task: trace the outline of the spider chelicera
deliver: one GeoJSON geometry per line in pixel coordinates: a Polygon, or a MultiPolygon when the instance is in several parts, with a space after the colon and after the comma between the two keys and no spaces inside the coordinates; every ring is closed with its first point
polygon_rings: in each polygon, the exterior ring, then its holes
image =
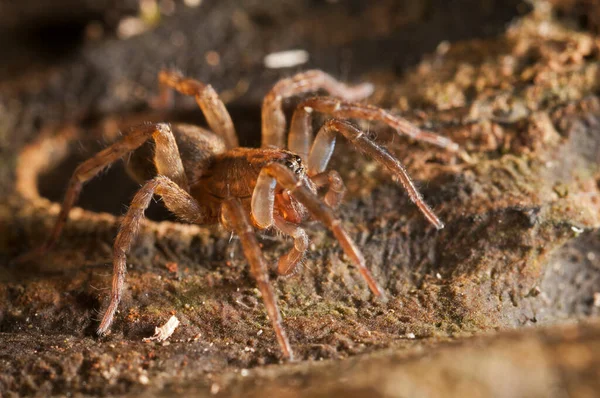
{"type": "Polygon", "coordinates": [[[238,235],[252,275],[257,283],[283,355],[287,359],[293,359],[293,353],[283,326],[274,291],[269,282],[269,268],[255,236],[255,229],[274,229],[295,239],[293,247],[277,261],[276,272],[280,275],[292,274],[308,248],[309,238],[300,223],[310,218],[320,221],[331,231],[350,260],[358,269],[374,295],[385,301],[385,293],[367,268],[362,253],[343,227],[334,210],[343,198],[345,187],[338,172],[327,169],[338,135],[342,135],[360,151],[372,157],[398,179],[423,214],[437,229],[445,226],[424,201],[399,160],[345,119],[358,119],[383,122],[400,133],[457,152],[459,146],[447,138],[421,130],[407,121],[380,108],[356,102],[368,97],[374,91],[371,84],[347,85],[318,70],[307,71],[279,81],[265,97],[262,107],[262,148],[239,147],[234,125],[222,101],[211,86],[169,70],[159,72],[161,91],[159,102],[164,105],[170,103],[173,90],[186,95],[194,96],[205,116],[211,130],[188,124],[149,123],[134,127],[119,140],[78,166],[71,177],[60,212],[48,240],[35,253],[40,254],[50,249],[59,237],[71,210],[78,198],[84,183],[124,156],[128,174],[143,185],[135,195],[122,222],[114,244],[112,292],[97,333],[102,336],[109,330],[123,293],[126,270],[126,257],[139,230],[145,211],[154,195],[160,196],[166,207],[182,221],[199,224],[221,224],[238,235]],[[287,97],[319,90],[327,91],[331,96],[309,98],[301,101],[293,114],[285,147],[286,125],[282,104],[287,97]],[[315,112],[331,117],[320,128],[313,141],[312,118],[315,112]],[[319,189],[325,189],[322,200],[317,194],[319,189]]]}

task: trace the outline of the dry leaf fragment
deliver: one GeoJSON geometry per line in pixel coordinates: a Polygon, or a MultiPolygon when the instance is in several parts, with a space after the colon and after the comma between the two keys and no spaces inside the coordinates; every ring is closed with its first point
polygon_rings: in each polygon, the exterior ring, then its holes
{"type": "Polygon", "coordinates": [[[143,339],[144,342],[156,341],[160,342],[164,341],[170,337],[178,326],[180,322],[177,317],[173,315],[163,326],[159,327],[155,327],[155,334],[151,337],[143,339]]]}

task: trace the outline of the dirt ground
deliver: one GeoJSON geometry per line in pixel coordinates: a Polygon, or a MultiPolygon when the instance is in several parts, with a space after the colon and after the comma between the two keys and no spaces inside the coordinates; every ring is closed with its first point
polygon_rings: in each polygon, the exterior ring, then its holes
{"type": "MultiPolygon", "coordinates": [[[[600,97],[600,41],[597,35],[600,10],[592,1],[383,1],[245,1],[159,2],[160,10],[139,12],[137,2],[61,2],[63,7],[35,2],[0,2],[0,44],[5,55],[0,78],[0,395],[140,395],[330,397],[334,396],[593,397],[600,388],[600,97]],[[368,265],[391,299],[385,304],[375,300],[332,236],[317,223],[307,223],[312,246],[298,275],[273,280],[297,363],[284,363],[237,239],[219,228],[179,224],[157,203],[153,204],[139,238],[128,257],[127,289],[109,337],[94,336],[110,285],[112,244],[122,214],[137,187],[117,164],[86,187],[57,247],[43,258],[18,266],[10,261],[44,241],[57,214],[68,179],[77,164],[114,139],[127,126],[146,120],[205,123],[193,100],[178,97],[174,111],[158,114],[147,105],[156,92],[156,74],[163,66],[175,66],[191,76],[211,83],[224,97],[244,146],[259,144],[261,98],[278,78],[309,68],[320,68],[347,82],[371,81],[377,89],[369,102],[392,110],[423,128],[454,139],[468,155],[453,153],[395,135],[383,126],[360,124],[401,159],[447,227],[439,231],[429,225],[399,186],[377,165],[341,142],[332,162],[350,188],[340,213],[346,227],[364,252],[368,265]],[[311,58],[299,68],[265,69],[264,55],[286,49],[305,49],[311,58]],[[141,341],[175,314],[182,323],[166,343],[141,341]],[[130,38],[123,31],[123,19],[133,17],[146,31],[130,38]]],[[[262,234],[259,239],[268,260],[274,262],[292,243],[281,236],[262,234]]]]}

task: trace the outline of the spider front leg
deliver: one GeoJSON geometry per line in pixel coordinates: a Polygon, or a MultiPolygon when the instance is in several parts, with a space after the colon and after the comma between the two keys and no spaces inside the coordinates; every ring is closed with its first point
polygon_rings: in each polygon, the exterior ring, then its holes
{"type": "Polygon", "coordinates": [[[298,153],[306,161],[312,139],[312,113],[319,112],[339,118],[348,119],[348,118],[383,122],[398,132],[406,135],[418,141],[423,141],[454,152],[459,152],[459,146],[448,138],[431,132],[421,130],[406,119],[393,115],[385,110],[371,105],[353,102],[347,102],[328,97],[314,97],[302,101],[297,107],[292,117],[288,139],[288,148],[293,152],[298,153]]]}
{"type": "Polygon", "coordinates": [[[327,166],[333,152],[335,145],[336,137],[338,132],[348,139],[351,143],[361,151],[369,155],[379,163],[385,166],[393,175],[397,177],[407,192],[410,198],[417,206],[426,218],[438,229],[442,229],[445,225],[425,202],[400,161],[384,149],[371,140],[361,131],[347,122],[335,119],[330,119],[320,129],[313,143],[308,159],[308,166],[309,174],[319,173],[324,171],[327,166]]]}
{"type": "Polygon", "coordinates": [[[159,81],[161,88],[161,92],[160,96],[164,102],[168,102],[168,90],[173,89],[182,94],[195,97],[197,103],[201,109],[212,131],[224,138],[227,148],[231,149],[239,146],[238,140],[232,120],[224,104],[214,89],[211,85],[207,85],[197,80],[184,77],[183,75],[176,71],[168,70],[162,70],[159,74],[159,81]]]}
{"type": "Polygon", "coordinates": [[[169,177],[185,190],[188,190],[188,183],[174,136],[168,124],[159,123],[157,124],[147,124],[135,127],[118,141],[98,153],[77,167],[69,181],[62,206],[49,238],[42,246],[17,258],[16,262],[28,261],[36,258],[51,249],[60,236],[71,209],[75,204],[85,183],[97,175],[103,170],[127,154],[135,150],[151,138],[155,140],[154,163],[158,173],[169,177]]]}
{"type": "Polygon", "coordinates": [[[281,276],[287,276],[293,274],[308,248],[309,241],[308,236],[303,228],[296,224],[288,222],[281,217],[277,215],[274,218],[274,224],[277,229],[294,238],[294,245],[288,252],[279,258],[277,266],[277,273],[281,276]]]}
{"type": "Polygon", "coordinates": [[[310,70],[279,81],[275,85],[264,98],[262,109],[262,141],[261,145],[263,148],[272,146],[283,148],[285,144],[285,129],[286,125],[285,118],[282,108],[283,99],[303,93],[320,90],[326,90],[333,96],[338,97],[347,101],[355,101],[363,99],[372,94],[373,90],[373,85],[366,83],[350,86],[340,82],[325,72],[318,70],[310,70]]]}
{"type": "Polygon", "coordinates": [[[121,223],[120,229],[115,240],[113,254],[113,275],[111,296],[109,304],[104,314],[97,332],[100,336],[106,334],[111,325],[123,292],[126,269],[126,256],[137,236],[146,210],[155,194],[160,196],[168,209],[179,218],[188,222],[202,224],[206,210],[181,187],[166,176],[160,175],[145,183],[135,195],[127,212],[121,223]]]}
{"type": "Polygon", "coordinates": [[[242,246],[244,254],[250,266],[250,271],[255,280],[262,295],[263,300],[280,346],[282,350],[284,357],[290,360],[294,359],[293,353],[284,329],[282,325],[282,320],[276,299],[275,293],[269,282],[268,269],[267,263],[262,253],[253,228],[239,200],[235,198],[224,201],[222,208],[223,222],[239,236],[242,246]]]}
{"type": "MultiPolygon", "coordinates": [[[[283,165],[278,163],[271,163],[263,168],[259,176],[253,196],[252,201],[258,200],[257,191],[260,183],[264,186],[263,190],[274,190],[277,182],[302,204],[303,204],[313,217],[324,224],[334,235],[340,244],[343,250],[357,268],[367,283],[371,291],[382,300],[386,300],[385,293],[376,281],[367,267],[364,257],[359,249],[342,226],[341,220],[335,216],[334,212],[329,206],[319,199],[317,195],[308,187],[303,179],[299,179],[293,172],[283,165]]],[[[266,218],[259,221],[257,218],[257,213],[253,212],[254,217],[257,222],[269,222],[266,218]]],[[[269,211],[261,211],[258,217],[267,217],[269,211]]]]}
{"type": "Polygon", "coordinates": [[[346,191],[345,185],[339,173],[335,169],[318,173],[312,174],[311,175],[310,170],[308,174],[313,183],[319,188],[327,187],[327,192],[325,193],[324,202],[334,209],[338,207],[342,200],[346,191]]]}

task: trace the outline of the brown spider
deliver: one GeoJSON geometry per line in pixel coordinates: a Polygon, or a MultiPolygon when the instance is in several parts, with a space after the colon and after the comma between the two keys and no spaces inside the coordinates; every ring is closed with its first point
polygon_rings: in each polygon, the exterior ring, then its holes
{"type": "Polygon", "coordinates": [[[255,236],[255,227],[261,229],[272,228],[294,238],[294,246],[279,259],[276,270],[279,275],[291,275],[308,248],[308,236],[299,223],[311,217],[323,223],[332,232],[351,261],[358,269],[375,296],[385,300],[385,294],[366,266],[364,257],[333,211],[342,199],[345,189],[342,179],[336,171],[326,171],[339,132],[361,151],[371,156],[397,177],[419,209],[436,228],[441,229],[444,225],[423,200],[400,162],[361,131],[341,118],[349,118],[380,121],[413,138],[455,151],[459,147],[447,138],[420,130],[404,119],[394,116],[382,109],[355,102],[369,96],[374,88],[369,84],[347,86],[320,70],[311,70],[279,81],[265,97],[262,107],[262,148],[240,148],[233,124],[227,110],[212,87],[172,71],[161,71],[158,78],[161,86],[160,104],[170,103],[173,89],[185,95],[194,96],[206,118],[211,130],[187,124],[146,124],[132,128],[130,133],[78,166],[71,177],[59,215],[49,238],[36,253],[42,253],[51,248],[59,237],[67,219],[85,183],[111,164],[129,154],[126,166],[128,173],[143,186],[135,195],[123,220],[114,244],[112,292],[97,333],[102,336],[109,330],[122,295],[126,270],[126,258],[153,195],[159,195],[168,209],[179,218],[187,222],[199,224],[221,224],[238,235],[252,274],[258,285],[284,357],[293,360],[293,353],[284,330],[274,291],[269,283],[268,266],[255,236]],[[289,96],[325,89],[334,97],[310,97],[299,104],[292,117],[288,139],[288,150],[284,149],[286,123],[282,108],[282,101],[289,96]],[[312,115],[316,112],[332,116],[320,129],[313,141],[312,115]],[[318,188],[327,188],[324,199],[317,197],[318,188]]]}

